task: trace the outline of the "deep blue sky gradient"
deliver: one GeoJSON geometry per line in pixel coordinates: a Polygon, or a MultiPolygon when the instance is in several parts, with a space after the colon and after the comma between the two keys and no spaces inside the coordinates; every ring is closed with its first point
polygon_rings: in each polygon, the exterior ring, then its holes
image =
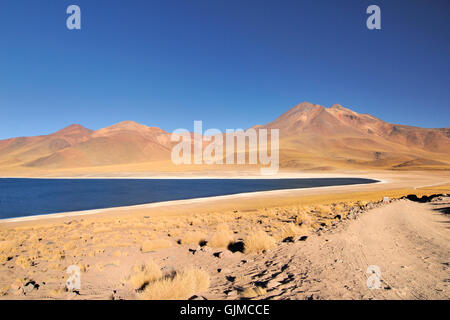
{"type": "Polygon", "coordinates": [[[132,120],[169,131],[182,127],[193,130],[193,120],[203,120],[205,128],[244,128],[271,121],[297,103],[308,101],[326,106],[338,103],[362,113],[369,113],[390,122],[429,127],[450,127],[450,0],[405,0],[385,1],[343,0],[338,1],[190,0],[126,0],[70,0],[3,0],[0,5],[0,139],[18,136],[45,134],[58,130],[72,123],[78,123],[92,129],[97,129],[125,120],[132,120]],[[66,7],[71,4],[80,5],[82,12],[82,31],[69,31],[66,27],[66,7]],[[371,4],[379,4],[382,12],[382,30],[369,31],[366,27],[366,7],[371,4]]]}

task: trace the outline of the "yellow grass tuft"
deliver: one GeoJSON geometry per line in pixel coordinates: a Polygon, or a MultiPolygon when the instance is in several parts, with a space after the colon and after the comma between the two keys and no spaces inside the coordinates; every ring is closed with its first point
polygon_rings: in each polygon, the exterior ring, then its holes
{"type": "Polygon", "coordinates": [[[132,271],[134,272],[129,276],[128,282],[132,285],[135,290],[139,290],[147,285],[151,282],[161,278],[162,276],[162,272],[160,268],[157,264],[151,261],[144,265],[135,265],[132,271]]]}
{"type": "Polygon", "coordinates": [[[339,213],[345,210],[345,205],[341,203],[338,203],[334,205],[333,210],[335,213],[339,213]]]}
{"type": "Polygon", "coordinates": [[[326,205],[325,205],[320,204],[315,206],[315,211],[322,215],[327,215],[332,213],[330,206],[326,205]]]}
{"type": "Polygon", "coordinates": [[[6,254],[0,254],[0,263],[2,263],[6,262],[9,256],[6,254]]]}
{"type": "Polygon", "coordinates": [[[142,292],[138,294],[138,298],[145,300],[182,300],[187,299],[197,293],[205,292],[209,288],[210,282],[210,278],[207,272],[200,269],[189,268],[173,275],[169,275],[149,283],[142,292]]]}
{"type": "Polygon", "coordinates": [[[242,298],[249,299],[254,298],[265,295],[267,293],[265,289],[261,287],[257,286],[253,288],[251,288],[253,287],[247,288],[243,291],[240,294],[242,298]]]}
{"type": "Polygon", "coordinates": [[[141,247],[141,252],[144,253],[152,251],[159,249],[171,247],[172,245],[172,243],[168,240],[163,239],[159,239],[157,240],[150,240],[143,243],[141,247]]]}
{"type": "Polygon", "coordinates": [[[19,266],[23,269],[29,268],[30,266],[30,262],[27,258],[23,256],[20,256],[16,259],[15,263],[18,267],[19,266]]]}
{"type": "Polygon", "coordinates": [[[302,212],[303,213],[299,213],[296,217],[296,223],[298,224],[302,224],[302,226],[307,226],[311,225],[313,218],[311,214],[310,213],[302,212]]]}
{"type": "Polygon", "coordinates": [[[265,231],[261,230],[255,230],[250,233],[244,240],[245,248],[245,253],[261,252],[265,250],[270,250],[276,246],[276,240],[272,237],[268,235],[265,231]]]}
{"type": "Polygon", "coordinates": [[[184,244],[199,244],[201,241],[205,241],[206,237],[206,234],[203,232],[187,232],[186,234],[182,236],[181,243],[184,244]]]}
{"type": "Polygon", "coordinates": [[[286,223],[288,224],[284,224],[281,228],[281,235],[283,239],[289,237],[295,237],[301,235],[305,235],[307,231],[307,228],[304,226],[298,226],[293,223],[286,223]]]}
{"type": "Polygon", "coordinates": [[[47,269],[58,270],[62,270],[64,269],[62,265],[58,263],[49,263],[47,267],[49,268],[47,269]]]}
{"type": "Polygon", "coordinates": [[[63,288],[57,288],[59,289],[54,289],[50,290],[49,295],[50,297],[54,298],[58,298],[62,296],[65,292],[65,289],[63,288]]]}
{"type": "Polygon", "coordinates": [[[66,251],[73,250],[77,248],[77,243],[74,241],[70,241],[68,242],[63,244],[63,249],[66,251]]]}
{"type": "Polygon", "coordinates": [[[364,207],[370,202],[368,201],[360,200],[362,201],[358,201],[358,204],[363,207],[364,207]]]}
{"type": "Polygon", "coordinates": [[[7,253],[8,253],[14,250],[17,244],[15,242],[11,241],[0,241],[0,252],[7,253]]]}
{"type": "Polygon", "coordinates": [[[230,243],[234,241],[234,235],[233,231],[230,230],[227,224],[220,224],[219,226],[218,224],[216,231],[209,242],[207,243],[212,247],[227,247],[230,243]]]}
{"type": "Polygon", "coordinates": [[[9,285],[5,285],[1,287],[0,288],[0,296],[8,295],[7,294],[10,289],[10,286],[9,285]]]}

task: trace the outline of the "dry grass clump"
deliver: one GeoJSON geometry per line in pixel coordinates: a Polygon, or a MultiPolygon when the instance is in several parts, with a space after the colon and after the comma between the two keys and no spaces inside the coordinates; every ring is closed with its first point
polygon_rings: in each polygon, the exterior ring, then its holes
{"type": "Polygon", "coordinates": [[[272,237],[268,235],[265,231],[260,229],[251,231],[249,235],[244,239],[245,247],[245,253],[251,253],[255,252],[257,253],[274,248],[276,245],[276,240],[272,237]]]}
{"type": "Polygon", "coordinates": [[[227,224],[219,224],[217,227],[216,231],[208,243],[211,247],[227,247],[230,243],[234,241],[234,235],[233,231],[231,231],[227,224]]]}
{"type": "Polygon", "coordinates": [[[7,261],[8,257],[8,255],[4,254],[0,254],[0,263],[3,263],[7,261]]]}
{"type": "Polygon", "coordinates": [[[10,287],[9,285],[5,285],[5,286],[0,287],[0,296],[4,296],[7,295],[8,291],[9,293],[10,287]]]}
{"type": "Polygon", "coordinates": [[[157,264],[151,261],[144,265],[135,265],[132,270],[132,273],[128,279],[128,282],[132,285],[135,290],[139,290],[147,285],[151,282],[161,278],[163,274],[160,268],[157,264]]]}
{"type": "Polygon", "coordinates": [[[359,203],[358,204],[362,207],[366,207],[369,202],[370,201],[366,201],[362,200],[357,202],[359,203]]]}
{"type": "Polygon", "coordinates": [[[144,253],[152,251],[159,249],[171,247],[172,245],[172,243],[168,240],[163,239],[160,239],[156,240],[152,240],[146,241],[142,244],[141,248],[141,252],[144,253]]]}
{"type": "Polygon", "coordinates": [[[0,252],[6,253],[10,253],[11,251],[15,251],[16,247],[17,244],[15,242],[6,240],[4,241],[0,241],[0,252]]]}
{"type": "Polygon", "coordinates": [[[205,241],[206,239],[206,235],[204,232],[196,231],[198,232],[194,232],[190,231],[192,232],[188,232],[184,235],[183,235],[181,239],[180,238],[182,244],[198,244],[202,241],[205,241]]]}
{"type": "Polygon", "coordinates": [[[15,262],[16,265],[21,267],[22,269],[26,269],[30,267],[31,265],[29,259],[24,256],[18,256],[15,262]]]}
{"type": "Polygon", "coordinates": [[[333,209],[335,209],[333,210],[337,213],[339,213],[346,210],[345,205],[341,203],[337,203],[339,204],[335,204],[333,209]]]}
{"type": "Polygon", "coordinates": [[[303,212],[299,212],[296,216],[296,221],[295,219],[296,224],[300,224],[303,226],[308,226],[312,224],[313,218],[311,214],[309,213],[303,212]]]}
{"type": "Polygon", "coordinates": [[[69,241],[63,244],[63,249],[66,251],[73,250],[77,248],[78,246],[77,242],[73,241],[69,241]]]}
{"type": "Polygon", "coordinates": [[[64,288],[56,288],[58,289],[54,289],[50,290],[49,295],[50,297],[54,298],[58,298],[62,296],[66,292],[64,288]]]}
{"type": "Polygon", "coordinates": [[[138,299],[149,300],[182,300],[187,299],[197,293],[205,292],[209,288],[210,282],[210,278],[207,272],[200,269],[188,268],[186,269],[171,275],[167,275],[148,282],[143,290],[138,295],[138,299]]]}
{"type": "Polygon", "coordinates": [[[295,237],[300,235],[304,235],[307,231],[307,228],[304,226],[298,226],[293,223],[286,223],[288,224],[284,224],[281,228],[281,236],[283,239],[289,237],[295,237]]]}
{"type": "Polygon", "coordinates": [[[245,299],[249,299],[254,298],[265,295],[267,293],[265,289],[261,287],[257,286],[256,287],[252,288],[254,287],[247,288],[240,293],[240,296],[245,299]]]}
{"type": "Polygon", "coordinates": [[[330,206],[326,205],[318,204],[320,205],[316,205],[314,211],[322,215],[327,215],[332,213],[330,206]]]}

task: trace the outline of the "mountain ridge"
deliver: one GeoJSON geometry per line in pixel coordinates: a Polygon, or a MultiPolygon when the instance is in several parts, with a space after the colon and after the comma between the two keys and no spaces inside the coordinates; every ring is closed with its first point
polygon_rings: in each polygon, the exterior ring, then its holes
{"type": "MultiPolygon", "coordinates": [[[[263,125],[257,125],[252,128],[273,129],[280,129],[280,164],[282,168],[293,168],[307,170],[329,168],[348,168],[423,169],[438,169],[450,166],[450,128],[423,128],[389,123],[369,114],[360,114],[339,104],[334,104],[328,108],[307,102],[303,102],[293,107],[272,121],[263,125]]],[[[74,124],[47,135],[0,140],[0,171],[10,168],[27,168],[45,170],[84,167],[97,167],[161,161],[170,161],[171,148],[174,144],[170,139],[171,134],[157,127],[151,127],[132,121],[124,121],[98,130],[91,130],[79,124],[74,124]]]]}

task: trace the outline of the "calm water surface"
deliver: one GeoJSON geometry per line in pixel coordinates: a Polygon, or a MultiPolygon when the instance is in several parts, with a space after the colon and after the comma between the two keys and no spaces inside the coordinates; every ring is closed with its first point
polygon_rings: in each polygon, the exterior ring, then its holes
{"type": "Polygon", "coordinates": [[[35,215],[135,205],[173,200],[177,200],[226,195],[249,192],[330,186],[373,183],[377,180],[357,178],[324,178],[302,179],[4,179],[0,178],[0,219],[35,215]]]}

